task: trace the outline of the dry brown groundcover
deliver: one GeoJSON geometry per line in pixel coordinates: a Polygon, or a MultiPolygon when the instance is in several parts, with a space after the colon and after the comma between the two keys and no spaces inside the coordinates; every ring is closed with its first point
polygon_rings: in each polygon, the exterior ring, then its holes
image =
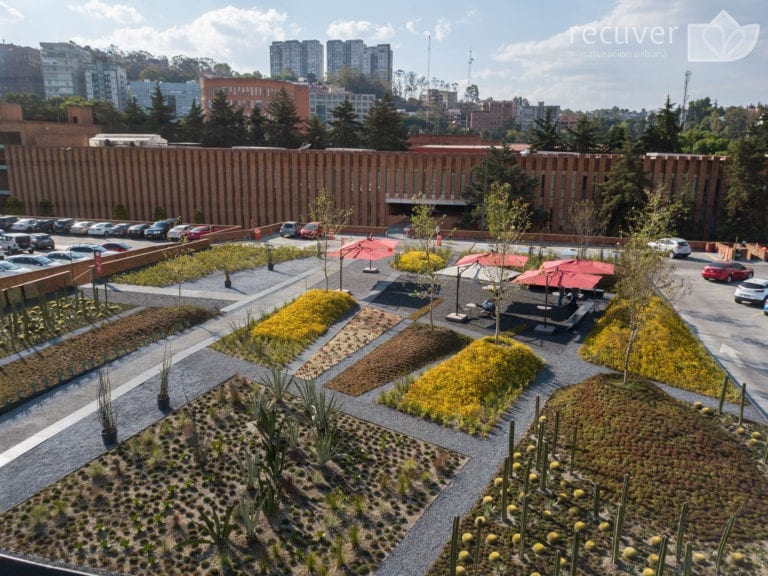
{"type": "Polygon", "coordinates": [[[325,384],[328,388],[353,396],[358,396],[423,367],[440,358],[454,353],[460,350],[470,342],[470,338],[443,327],[431,327],[425,324],[415,323],[379,346],[370,353],[325,384]]]}

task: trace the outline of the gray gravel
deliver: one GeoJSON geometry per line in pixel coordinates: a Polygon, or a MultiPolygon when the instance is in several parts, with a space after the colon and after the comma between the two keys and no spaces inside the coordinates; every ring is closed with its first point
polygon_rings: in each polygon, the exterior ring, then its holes
{"type": "MultiPolygon", "coordinates": [[[[542,404],[558,388],[576,383],[606,370],[584,362],[577,354],[579,344],[591,326],[591,317],[572,333],[561,329],[546,337],[527,329],[516,338],[530,346],[546,363],[546,367],[487,438],[481,439],[400,413],[374,403],[381,389],[355,398],[339,395],[346,413],[466,455],[469,460],[378,569],[377,576],[423,575],[439,554],[449,537],[453,516],[466,514],[501,465],[507,448],[509,423],[514,421],[517,439],[531,426],[537,396],[542,404]]],[[[221,312],[219,317],[167,340],[175,355],[170,385],[172,408],[177,408],[237,373],[259,379],[265,369],[211,350],[207,345],[244,321],[246,317],[279,307],[312,287],[325,287],[325,280],[316,257],[277,265],[272,273],[264,269],[232,274],[233,289],[225,290],[221,273],[182,286],[181,301],[199,304],[221,312]]],[[[96,374],[90,373],[0,418],[0,511],[5,511],[104,453],[96,412],[87,413],[87,405],[96,399],[96,374]],[[37,434],[47,438],[7,461],[2,456],[37,434]],[[53,433],[49,427],[78,410],[87,414],[53,433]]],[[[160,365],[166,342],[152,345],[111,364],[110,371],[117,393],[115,403],[121,442],[144,429],[164,416],[156,407],[160,365]]],[[[375,301],[390,283],[404,280],[385,263],[379,264],[380,274],[362,274],[367,262],[353,261],[345,264],[342,284],[364,305],[372,303],[407,315],[410,311],[387,299],[380,304],[375,301]]],[[[434,321],[475,337],[494,334],[491,319],[477,319],[465,324],[447,323],[444,319],[455,307],[455,282],[449,281],[442,286],[442,303],[434,310],[434,321]]],[[[542,294],[523,290],[516,293],[503,327],[509,328],[526,322],[530,327],[541,321],[542,294]]],[[[178,289],[143,290],[110,284],[110,298],[143,306],[179,302],[178,289]]],[[[466,280],[460,286],[461,303],[482,301],[486,293],[466,280]]],[[[295,360],[288,369],[295,370],[320,347],[337,333],[337,326],[295,360]]],[[[373,342],[317,380],[319,386],[379,343],[373,342]]],[[[696,400],[712,405],[713,400],[665,387],[672,394],[689,402],[696,400]]],[[[552,310],[549,317],[557,322],[565,319],[565,312],[552,310]]],[[[338,287],[338,271],[334,266],[329,286],[338,287]]],[[[404,321],[393,330],[402,330],[410,321],[404,321]]],[[[747,418],[760,419],[757,415],[747,411],[747,418]]]]}

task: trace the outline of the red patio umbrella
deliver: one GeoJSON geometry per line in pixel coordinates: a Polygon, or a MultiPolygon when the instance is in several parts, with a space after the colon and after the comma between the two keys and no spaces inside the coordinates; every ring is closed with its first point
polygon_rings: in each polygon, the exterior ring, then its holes
{"type": "Polygon", "coordinates": [[[580,259],[563,259],[544,262],[541,267],[547,270],[558,270],[568,272],[603,275],[612,275],[615,271],[615,266],[610,263],[599,261],[580,259]]]}
{"type": "Polygon", "coordinates": [[[528,260],[528,256],[515,254],[505,254],[502,259],[502,255],[499,252],[488,252],[484,253],[469,254],[462,257],[457,261],[456,266],[463,266],[477,263],[484,266],[516,267],[520,268],[524,267],[528,260]]]}
{"type": "MultiPolygon", "coordinates": [[[[375,238],[368,236],[367,238],[356,240],[342,245],[340,249],[327,252],[327,256],[340,258],[340,262],[345,258],[369,260],[369,266],[362,270],[366,273],[377,273],[379,269],[372,267],[372,261],[386,258],[393,255],[395,246],[398,244],[398,240],[387,238],[375,238]]],[[[340,289],[341,287],[341,276],[340,278],[340,289]]]]}
{"type": "Polygon", "coordinates": [[[595,288],[601,279],[600,275],[575,272],[571,272],[555,269],[546,270],[542,264],[542,267],[536,270],[529,270],[518,276],[512,281],[520,284],[541,286],[545,287],[544,320],[544,325],[547,326],[548,293],[550,287],[556,287],[560,289],[574,289],[591,290],[595,288]]]}

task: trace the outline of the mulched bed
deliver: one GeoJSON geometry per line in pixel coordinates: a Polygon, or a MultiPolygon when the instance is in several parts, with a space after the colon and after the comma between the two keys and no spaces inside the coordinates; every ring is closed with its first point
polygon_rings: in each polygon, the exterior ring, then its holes
{"type": "Polygon", "coordinates": [[[71,379],[123,356],[152,342],[209,319],[212,312],[198,306],[182,305],[169,307],[149,307],[103,325],[80,335],[69,338],[60,343],[0,367],[0,414],[7,412],[19,405],[58,386],[71,379]]]}
{"type": "Polygon", "coordinates": [[[470,342],[469,338],[444,327],[431,327],[425,324],[415,323],[376,348],[360,360],[329,381],[325,387],[353,396],[358,396],[423,367],[442,357],[452,354],[460,350],[470,342]]]}

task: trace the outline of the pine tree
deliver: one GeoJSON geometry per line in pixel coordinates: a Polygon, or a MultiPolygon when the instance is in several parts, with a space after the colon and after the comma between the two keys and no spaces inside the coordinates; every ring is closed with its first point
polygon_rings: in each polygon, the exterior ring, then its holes
{"type": "Polygon", "coordinates": [[[204,147],[231,147],[231,131],[234,120],[234,111],[232,106],[228,101],[225,93],[220,89],[211,101],[207,116],[203,126],[203,135],[202,142],[204,147]]]}
{"type": "Polygon", "coordinates": [[[328,133],[324,125],[315,114],[314,114],[306,124],[303,137],[305,143],[309,144],[312,149],[319,150],[327,148],[329,137],[328,133]]]}
{"type": "Polygon", "coordinates": [[[607,222],[607,234],[616,236],[626,229],[629,223],[629,216],[634,208],[643,206],[646,199],[646,189],[648,185],[648,177],[644,170],[643,159],[628,137],[621,152],[621,156],[612,167],[605,183],[600,186],[601,201],[600,217],[607,222]]]}
{"type": "Polygon", "coordinates": [[[175,135],[175,129],[174,122],[175,116],[173,106],[168,103],[158,83],[156,83],[151,99],[151,106],[147,118],[148,127],[154,132],[169,140],[173,140],[175,135]]]}
{"type": "Polygon", "coordinates": [[[554,118],[554,114],[552,108],[547,108],[544,119],[536,119],[535,124],[531,131],[530,142],[532,150],[537,151],[556,151],[562,149],[562,142],[560,136],[557,131],[557,122],[554,118]]]}
{"type": "Polygon", "coordinates": [[[362,125],[349,99],[345,98],[344,102],[332,110],[333,120],[329,122],[331,127],[329,135],[331,146],[345,148],[357,148],[361,147],[361,139],[362,125]]]}
{"type": "Polygon", "coordinates": [[[599,144],[598,129],[594,121],[590,120],[587,116],[581,116],[573,129],[568,129],[568,147],[571,151],[584,154],[596,151],[599,144]]]}
{"type": "Polygon", "coordinates": [[[203,136],[204,117],[201,108],[194,99],[189,110],[185,116],[181,120],[179,124],[179,137],[182,141],[187,142],[198,143],[202,141],[203,136]]]}
{"type": "Polygon", "coordinates": [[[367,147],[381,151],[404,151],[409,149],[408,132],[403,122],[403,115],[397,111],[390,94],[386,94],[372,106],[364,122],[364,134],[367,147]]]}
{"type": "Polygon", "coordinates": [[[282,88],[270,102],[267,108],[267,119],[265,126],[266,142],[271,146],[290,148],[298,148],[301,144],[301,136],[299,128],[302,120],[298,115],[295,103],[286,89],[282,88]]]}
{"type": "Polygon", "coordinates": [[[129,132],[139,132],[146,129],[147,115],[138,103],[137,98],[133,97],[127,103],[123,116],[126,126],[129,132]]]}
{"type": "Polygon", "coordinates": [[[256,146],[264,146],[266,142],[265,127],[265,122],[266,120],[258,106],[254,106],[249,117],[249,140],[251,145],[256,146]]]}

